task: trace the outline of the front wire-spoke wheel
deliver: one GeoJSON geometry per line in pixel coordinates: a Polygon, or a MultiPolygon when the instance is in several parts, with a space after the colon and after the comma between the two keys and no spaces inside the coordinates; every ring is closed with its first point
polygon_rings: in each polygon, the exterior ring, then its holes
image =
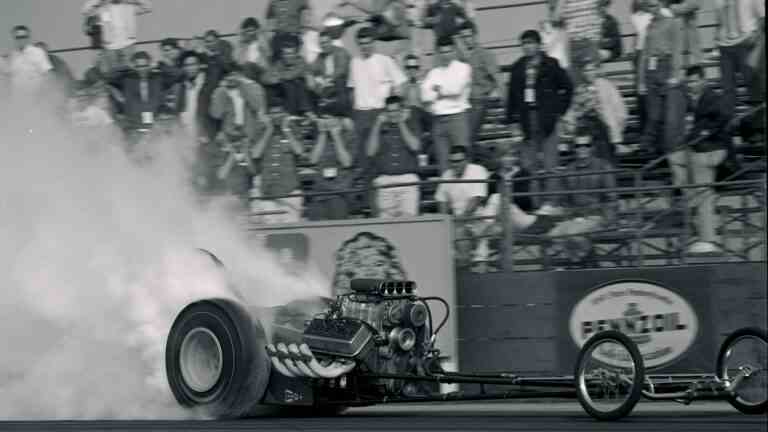
{"type": "Polygon", "coordinates": [[[641,355],[635,343],[628,336],[613,330],[598,333],[587,341],[580,351],[576,365],[575,382],[578,400],[585,411],[594,418],[600,420],[618,420],[630,414],[641,397],[645,376],[644,366],[641,355]]]}
{"type": "Polygon", "coordinates": [[[730,395],[728,399],[732,406],[741,412],[747,414],[761,414],[768,411],[768,335],[765,330],[753,327],[740,329],[728,336],[721,346],[717,359],[716,372],[718,378],[732,386],[730,395]]]}

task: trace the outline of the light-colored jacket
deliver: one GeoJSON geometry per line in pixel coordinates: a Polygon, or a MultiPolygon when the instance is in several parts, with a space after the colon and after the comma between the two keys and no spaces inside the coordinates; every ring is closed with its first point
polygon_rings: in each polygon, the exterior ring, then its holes
{"type": "MultiPolygon", "coordinates": [[[[243,98],[244,122],[243,127],[244,131],[251,143],[255,143],[260,118],[264,116],[267,110],[265,94],[262,86],[257,83],[250,81],[244,81],[238,87],[242,100],[243,98]]],[[[235,107],[234,103],[229,95],[226,87],[219,87],[214,92],[211,101],[211,105],[209,111],[211,117],[221,121],[221,133],[225,136],[237,129],[235,107]]]]}

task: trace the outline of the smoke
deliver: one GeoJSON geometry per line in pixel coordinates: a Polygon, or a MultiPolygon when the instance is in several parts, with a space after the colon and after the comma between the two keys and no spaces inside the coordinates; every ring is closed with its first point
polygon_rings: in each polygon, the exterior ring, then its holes
{"type": "Polygon", "coordinates": [[[166,137],[145,149],[153,162],[138,164],[124,154],[115,129],[75,130],[61,121],[60,105],[31,105],[28,98],[0,107],[4,125],[0,132],[0,290],[0,348],[0,419],[114,419],[187,418],[192,414],[177,407],[165,378],[164,344],[175,315],[189,302],[208,297],[234,298],[233,282],[251,305],[270,306],[306,296],[326,294],[328,283],[318,278],[296,285],[295,277],[281,272],[274,256],[250,244],[230,201],[223,199],[202,204],[189,185],[186,138],[179,135],[166,137]],[[227,266],[226,274],[196,248],[205,248],[219,257],[227,266]]]}

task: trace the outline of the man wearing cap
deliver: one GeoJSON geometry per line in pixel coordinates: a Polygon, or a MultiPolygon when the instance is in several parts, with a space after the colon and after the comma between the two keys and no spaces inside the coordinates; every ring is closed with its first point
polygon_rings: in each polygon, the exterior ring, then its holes
{"type": "MultiPolygon", "coordinates": [[[[368,140],[367,152],[369,157],[375,160],[376,176],[373,181],[374,186],[383,186],[401,183],[413,183],[421,181],[418,175],[418,155],[421,150],[417,121],[409,115],[409,111],[403,106],[403,99],[399,96],[389,96],[386,102],[386,110],[377,119],[368,140]]],[[[376,204],[378,217],[388,218],[419,215],[420,194],[418,185],[384,188],[376,190],[376,204]]]]}

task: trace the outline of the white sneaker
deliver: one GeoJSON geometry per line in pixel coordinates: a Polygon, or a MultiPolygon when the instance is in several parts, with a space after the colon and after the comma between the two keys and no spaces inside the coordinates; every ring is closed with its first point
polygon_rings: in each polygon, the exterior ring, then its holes
{"type": "Polygon", "coordinates": [[[560,207],[556,207],[550,204],[543,204],[535,213],[536,215],[559,216],[564,214],[564,210],[560,207]]]}
{"type": "Polygon", "coordinates": [[[702,241],[697,241],[691,245],[688,249],[688,253],[693,254],[709,254],[718,253],[722,250],[716,245],[714,243],[702,241]]]}

